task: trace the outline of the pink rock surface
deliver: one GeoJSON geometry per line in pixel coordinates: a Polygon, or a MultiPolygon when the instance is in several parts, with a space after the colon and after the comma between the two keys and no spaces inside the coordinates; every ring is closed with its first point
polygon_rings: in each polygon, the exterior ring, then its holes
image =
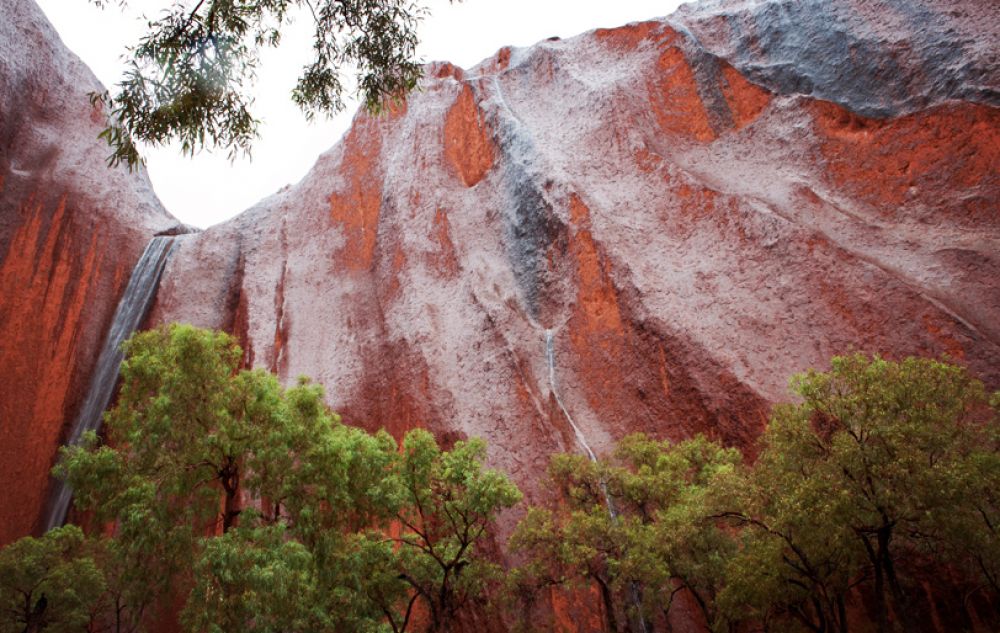
{"type": "Polygon", "coordinates": [[[97,139],[104,118],[89,105],[88,92],[103,89],[89,70],[65,47],[38,7],[29,0],[0,0],[0,490],[0,546],[35,529],[45,501],[56,449],[81,400],[114,311],[135,262],[152,235],[177,223],[161,206],[144,175],[106,168],[107,147],[97,139]]]}
{"type": "MultiPolygon", "coordinates": [[[[181,321],[233,331],[244,344],[246,364],[273,369],[288,383],[303,373],[326,385],[329,401],[349,423],[401,433],[416,426],[431,428],[446,442],[473,435],[488,439],[491,464],[510,473],[534,501],[544,496],[544,469],[553,451],[606,451],[624,434],[638,430],[677,439],[701,432],[749,450],[773,403],[785,399],[788,376],[855,349],[890,356],[949,354],[994,387],[1000,387],[1000,103],[995,44],[1000,11],[994,3],[881,0],[709,0],[662,19],[501,52],[470,70],[434,63],[406,104],[380,118],[358,114],[352,128],[297,185],[284,189],[230,222],[179,239],[148,323],[181,321]]],[[[62,425],[75,403],[129,271],[149,235],[172,224],[141,177],[106,170],[85,94],[96,82],[66,51],[28,0],[0,0],[0,143],[0,291],[0,407],[0,484],[19,495],[0,518],[0,543],[31,529],[62,425]]],[[[567,630],[593,630],[601,621],[554,597],[551,611],[567,630]]]]}
{"type": "MultiPolygon", "coordinates": [[[[836,79],[810,66],[820,54],[807,47],[840,45],[809,38],[775,44],[775,58],[743,55],[749,37],[762,49],[794,26],[768,16],[795,3],[714,2],[689,8],[670,18],[502,51],[470,70],[435,64],[404,106],[379,119],[359,113],[350,132],[301,180],[232,221],[183,240],[165,274],[152,321],[182,321],[234,330],[245,344],[248,364],[271,368],[289,382],[304,373],[327,386],[329,402],[352,423],[397,432],[424,425],[446,438],[480,435],[489,441],[491,462],[510,473],[534,497],[551,452],[582,450],[573,423],[597,453],[633,430],[677,439],[700,432],[748,448],[793,372],[825,366],[831,356],[856,350],[893,356],[950,354],[995,387],[1000,383],[1000,220],[997,212],[1000,112],[984,86],[997,78],[975,73],[980,56],[947,70],[929,87],[909,75],[900,78],[907,91],[850,82],[841,105],[795,91],[806,75],[823,97],[836,92],[836,79]],[[856,113],[879,103],[879,120],[856,113]],[[553,337],[552,367],[545,352],[547,331],[553,337]],[[786,69],[761,74],[768,60],[786,69]],[[800,46],[800,68],[787,48],[800,46]]],[[[863,51],[907,41],[914,52],[950,22],[922,32],[895,14],[890,24],[870,10],[852,16],[840,39],[863,51]]],[[[853,2],[825,3],[815,20],[847,15],[853,2]]],[[[982,11],[962,14],[963,3],[949,19],[966,30],[982,11]]],[[[899,67],[913,75],[921,69],[915,60],[899,67]]]]}

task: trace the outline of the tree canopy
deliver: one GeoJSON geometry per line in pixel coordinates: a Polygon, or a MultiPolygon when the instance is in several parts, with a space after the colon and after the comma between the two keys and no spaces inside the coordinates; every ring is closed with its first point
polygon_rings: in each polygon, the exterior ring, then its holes
{"type": "Polygon", "coordinates": [[[483,557],[482,544],[490,539],[495,514],[520,500],[520,492],[503,474],[484,468],[485,446],[480,440],[458,441],[451,450],[442,450],[427,431],[411,431],[399,444],[385,432],[373,433],[345,425],[324,405],[322,388],[304,379],[285,390],[273,375],[260,370],[238,370],[242,353],[231,336],[176,324],[136,335],[127,343],[119,399],[107,416],[107,443],[90,434],[85,446],[66,448],[59,471],[73,486],[77,508],[90,512],[97,524],[115,524],[115,535],[104,545],[103,563],[120,632],[138,626],[147,607],[158,597],[175,594],[183,598],[182,623],[192,631],[438,631],[454,620],[460,607],[481,595],[497,568],[483,557]],[[426,625],[412,617],[415,607],[429,614],[426,625]]]}
{"type": "Polygon", "coordinates": [[[75,526],[67,526],[49,532],[41,538],[26,537],[0,550],[0,633],[33,633],[44,630],[58,633],[82,630],[90,620],[93,606],[105,588],[103,578],[92,557],[88,553],[83,533],[75,526]]]}
{"type": "MultiPolygon", "coordinates": [[[[157,17],[148,19],[148,33],[125,53],[127,69],[115,93],[92,94],[94,104],[102,103],[110,115],[109,124],[102,134],[112,148],[110,164],[126,163],[131,169],[141,161],[135,141],[158,145],[179,140],[183,152],[191,154],[204,147],[224,147],[232,158],[241,153],[249,153],[260,123],[254,116],[251,90],[263,49],[280,45],[284,28],[295,15],[307,15],[313,25],[312,58],[302,70],[291,97],[308,118],[335,113],[344,108],[345,70],[356,71],[358,92],[367,109],[378,112],[389,100],[397,99],[413,88],[422,74],[416,59],[417,25],[427,9],[414,0],[192,0],[168,4],[157,17]]],[[[127,4],[127,0],[90,0],[98,6],[127,4]]]]}
{"type": "Polygon", "coordinates": [[[711,487],[716,478],[733,470],[741,458],[735,449],[725,449],[701,436],[676,444],[637,434],[623,438],[611,459],[594,461],[578,455],[553,456],[549,474],[565,502],[555,509],[531,508],[511,539],[512,548],[527,554],[530,562],[519,570],[516,581],[538,587],[597,583],[608,632],[649,630],[657,620],[667,620],[675,596],[683,590],[694,596],[704,622],[715,623],[713,600],[721,578],[723,562],[735,543],[711,518],[711,487]]]}
{"type": "Polygon", "coordinates": [[[1000,450],[1000,427],[982,385],[959,366],[928,359],[909,358],[899,363],[859,354],[832,359],[830,372],[810,371],[793,379],[792,386],[801,403],[776,407],[763,441],[759,460],[725,491],[731,510],[724,514],[743,527],[743,545],[730,566],[723,599],[736,617],[771,618],[788,614],[811,631],[848,631],[847,599],[849,590],[860,585],[872,596],[877,630],[890,631],[890,611],[905,630],[920,630],[918,601],[914,596],[923,567],[953,566],[971,589],[978,578],[988,581],[996,593],[997,503],[996,488],[1000,450]]]}
{"type": "Polygon", "coordinates": [[[879,631],[925,631],[930,609],[922,583],[933,577],[936,590],[951,598],[933,609],[960,627],[973,628],[966,605],[980,601],[995,608],[998,600],[1000,445],[999,395],[990,403],[982,384],[957,365],[912,357],[899,362],[859,355],[833,358],[829,372],[811,371],[793,378],[791,387],[800,402],[776,406],[754,462],[744,462],[736,452],[701,437],[674,444],[639,435],[624,438],[612,457],[594,462],[576,455],[554,456],[549,473],[562,495],[554,507],[531,508],[510,542],[529,559],[513,576],[515,589],[529,597],[550,586],[596,585],[608,631],[650,631],[668,627],[675,598],[687,597],[705,631],[729,631],[757,625],[769,630],[847,633],[862,611],[879,631]]]}
{"type": "Polygon", "coordinates": [[[988,397],[982,384],[957,365],[916,357],[897,362],[859,355],[832,359],[830,371],[811,371],[792,378],[795,403],[776,406],[753,461],[702,436],[673,443],[638,434],[625,436],[609,456],[554,455],[542,503],[526,508],[509,541],[511,558],[504,555],[496,524],[498,514],[518,504],[522,494],[505,475],[484,466],[487,446],[475,437],[443,449],[426,430],[409,431],[401,440],[346,425],[325,405],[322,388],[304,379],[287,389],[265,371],[240,369],[241,350],[229,335],[176,324],[136,335],[126,344],[119,400],[107,415],[106,438],[88,435],[85,445],[67,448],[56,473],[70,480],[87,534],[72,525],[0,549],[0,632],[81,631],[141,632],[149,621],[150,607],[170,600],[182,606],[179,620],[187,631],[417,633],[475,627],[487,612],[515,630],[548,631],[558,628],[543,600],[560,594],[615,633],[670,631],[682,613],[685,630],[847,633],[852,630],[925,631],[931,621],[962,631],[1000,623],[1000,443],[999,394],[988,397]]]}

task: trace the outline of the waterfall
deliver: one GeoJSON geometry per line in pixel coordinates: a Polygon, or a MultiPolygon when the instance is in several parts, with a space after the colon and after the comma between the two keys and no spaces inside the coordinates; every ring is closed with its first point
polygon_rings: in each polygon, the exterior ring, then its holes
{"type": "MultiPolygon", "coordinates": [[[[586,453],[591,462],[598,462],[597,458],[581,429],[577,425],[562,401],[557,385],[555,368],[554,333],[552,329],[545,329],[546,356],[548,368],[550,390],[563,415],[570,425],[574,432],[577,440],[586,453]]],[[[641,598],[639,588],[635,583],[631,583],[629,590],[630,598],[636,608],[636,615],[635,628],[644,633],[648,631],[647,624],[641,610],[641,598]]],[[[618,515],[604,481],[600,481],[600,485],[611,521],[617,521],[618,515]]]]}
{"type": "MultiPolygon", "coordinates": [[[[550,390],[554,397],[556,402],[564,416],[574,431],[577,441],[585,451],[592,462],[596,462],[597,458],[586,439],[582,431],[576,424],[563,403],[557,385],[555,370],[554,333],[552,329],[545,329],[546,341],[546,356],[548,365],[550,390]]],[[[610,500],[609,502],[609,509],[613,515],[613,510],[610,509],[610,500]]]]}
{"type": "MultiPolygon", "coordinates": [[[[73,424],[66,445],[78,445],[85,431],[99,431],[102,421],[103,413],[109,404],[116,384],[123,355],[122,344],[142,323],[155,297],[160,277],[173,246],[173,237],[158,236],[151,240],[134,268],[124,293],[118,305],[95,368],[85,400],[73,424]]],[[[45,525],[45,531],[64,525],[72,498],[72,490],[64,480],[55,481],[45,525]]]]}

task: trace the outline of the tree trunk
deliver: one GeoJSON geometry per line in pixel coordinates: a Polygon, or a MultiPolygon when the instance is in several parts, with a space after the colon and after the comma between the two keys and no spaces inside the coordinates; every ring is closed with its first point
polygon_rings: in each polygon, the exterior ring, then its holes
{"type": "Polygon", "coordinates": [[[620,633],[615,615],[613,598],[609,587],[601,578],[595,575],[594,577],[600,587],[602,600],[605,610],[606,619],[608,630],[612,633],[620,633]]]}
{"type": "Polygon", "coordinates": [[[826,612],[822,603],[818,598],[814,597],[812,600],[812,606],[816,612],[817,620],[817,630],[820,633],[825,633],[828,629],[826,614],[826,612]]]}
{"type": "Polygon", "coordinates": [[[849,633],[849,627],[848,623],[845,602],[843,594],[837,596],[836,600],[837,604],[837,609],[838,627],[839,633],[849,633]]]}
{"type": "Polygon", "coordinates": [[[822,627],[822,622],[817,623],[813,622],[808,611],[808,603],[803,602],[801,605],[793,605],[790,609],[790,613],[810,631],[814,633],[824,633],[824,629],[822,627]]]}
{"type": "Polygon", "coordinates": [[[223,534],[227,533],[235,525],[241,510],[239,496],[239,468],[233,464],[229,464],[220,475],[221,482],[225,493],[225,500],[223,518],[223,534]]]}
{"type": "Polygon", "coordinates": [[[867,535],[858,534],[864,545],[874,572],[874,595],[876,603],[876,630],[880,633],[887,633],[888,629],[887,608],[886,610],[884,579],[881,550],[881,536],[879,536],[879,551],[874,549],[867,535]]]}
{"type": "Polygon", "coordinates": [[[915,620],[906,595],[898,579],[890,552],[889,545],[892,537],[891,528],[886,528],[887,534],[885,541],[884,548],[881,552],[886,576],[893,602],[894,610],[906,631],[920,631],[920,626],[915,620]]]}

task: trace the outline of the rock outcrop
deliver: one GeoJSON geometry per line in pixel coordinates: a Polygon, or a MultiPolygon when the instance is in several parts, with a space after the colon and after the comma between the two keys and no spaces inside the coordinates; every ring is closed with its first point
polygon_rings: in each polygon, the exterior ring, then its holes
{"type": "MultiPolygon", "coordinates": [[[[597,453],[630,431],[680,438],[701,432],[748,449],[792,374],[854,349],[893,356],[949,354],[996,388],[1000,386],[1000,93],[996,45],[1000,12],[995,3],[879,0],[720,0],[685,6],[675,16],[499,52],[469,71],[437,62],[407,102],[379,118],[359,114],[347,135],[300,181],[225,224],[178,238],[148,324],[181,321],[232,331],[242,340],[247,365],[270,368],[289,383],[303,373],[326,385],[329,401],[349,422],[399,433],[427,426],[446,442],[474,434],[489,440],[491,463],[507,471],[536,499],[550,453],[581,450],[575,426],[597,453]]],[[[0,481],[11,500],[0,512],[0,543],[31,530],[63,425],[71,417],[128,274],[149,236],[172,225],[142,177],[106,170],[96,135],[101,123],[85,96],[97,83],[67,51],[29,0],[0,0],[0,373],[0,481]]]]}
{"type": "Polygon", "coordinates": [[[4,490],[0,507],[0,546],[37,528],[49,488],[49,472],[67,425],[76,413],[119,298],[144,247],[156,232],[170,229],[178,223],[162,208],[145,176],[105,166],[106,147],[97,138],[103,126],[103,116],[89,105],[88,92],[104,90],[90,71],[64,47],[50,24],[32,0],[0,0],[0,486],[4,490]]]}
{"type": "Polygon", "coordinates": [[[672,17],[499,52],[469,71],[434,63],[405,105],[378,119],[360,113],[350,131],[299,184],[279,192],[231,222],[183,239],[162,282],[153,322],[183,321],[233,330],[244,344],[247,364],[270,368],[288,382],[305,373],[327,386],[329,402],[352,423],[400,432],[415,425],[429,427],[446,439],[477,435],[489,440],[491,460],[535,494],[550,452],[580,450],[571,420],[599,453],[628,431],[677,438],[700,432],[748,448],[774,402],[785,399],[788,376],[853,349],[893,356],[949,354],[995,387],[1000,384],[1000,102],[995,45],[1000,13],[991,3],[870,1],[774,0],[766,2],[708,2],[684,7],[672,17]]]}

